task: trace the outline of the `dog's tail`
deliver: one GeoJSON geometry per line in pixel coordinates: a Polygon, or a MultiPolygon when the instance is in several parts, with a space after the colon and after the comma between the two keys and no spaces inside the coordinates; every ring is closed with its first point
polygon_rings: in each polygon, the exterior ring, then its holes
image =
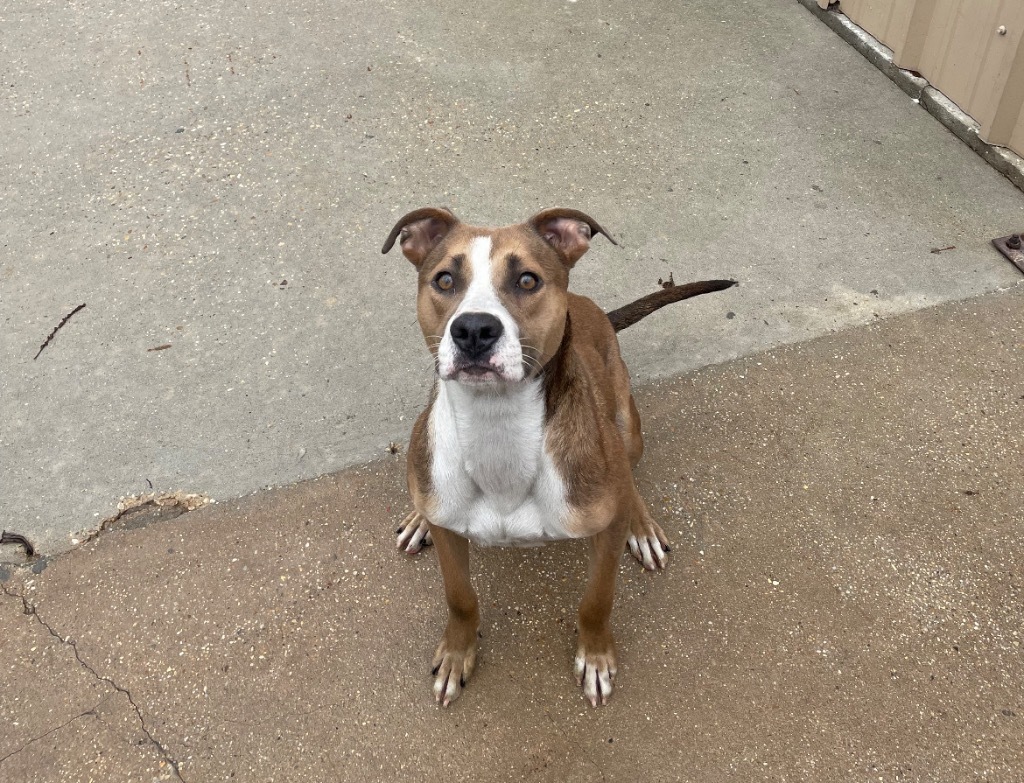
{"type": "Polygon", "coordinates": [[[663,284],[662,290],[652,293],[607,314],[615,331],[618,332],[634,324],[655,311],[669,304],[696,296],[718,291],[738,285],[736,280],[707,280],[678,285],[671,282],[663,284]]]}

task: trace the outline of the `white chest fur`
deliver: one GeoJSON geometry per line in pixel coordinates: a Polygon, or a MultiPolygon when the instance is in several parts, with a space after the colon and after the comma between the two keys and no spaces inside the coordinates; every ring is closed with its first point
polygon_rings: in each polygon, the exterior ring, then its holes
{"type": "Polygon", "coordinates": [[[441,381],[429,420],[432,451],[431,477],[436,504],[431,515],[431,522],[454,531],[481,545],[536,545],[548,540],[571,537],[565,526],[569,512],[565,485],[544,446],[544,400],[540,380],[503,393],[467,390],[455,382],[441,381]]]}

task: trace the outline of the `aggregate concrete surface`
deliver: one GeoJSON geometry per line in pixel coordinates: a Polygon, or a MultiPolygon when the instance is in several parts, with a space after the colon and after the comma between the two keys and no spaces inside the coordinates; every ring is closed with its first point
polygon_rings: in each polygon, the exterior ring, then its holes
{"type": "Polygon", "coordinates": [[[794,0],[671,3],[666,0],[454,3],[287,0],[146,2],[37,0],[0,8],[0,166],[0,406],[0,519],[50,554],[68,549],[115,512],[121,496],[185,491],[228,501],[260,488],[317,476],[380,455],[391,440],[402,441],[430,383],[430,369],[413,316],[413,272],[399,255],[380,257],[381,241],[398,215],[425,204],[446,204],[471,223],[511,223],[553,204],[591,212],[622,242],[620,248],[597,244],[574,274],[574,288],[610,309],[654,290],[659,279],[737,278],[742,287],[665,311],[622,338],[637,380],[665,377],[916,308],[1010,286],[1018,274],[988,246],[988,239],[1024,228],[1024,197],[794,0]],[[64,315],[86,303],[34,361],[41,344],[64,315]]]}
{"type": "Polygon", "coordinates": [[[446,711],[433,704],[428,664],[445,615],[432,549],[413,559],[393,550],[393,522],[407,510],[401,456],[128,530],[114,529],[50,563],[41,574],[10,568],[0,588],[0,779],[7,781],[163,780],[208,781],[815,781],[1019,781],[1024,759],[1021,467],[1024,450],[1024,287],[932,308],[638,388],[648,448],[637,474],[639,487],[674,542],[667,571],[650,575],[624,555],[613,620],[622,666],[608,707],[589,709],[572,680],[573,624],[585,569],[585,543],[573,542],[531,550],[475,550],[472,557],[483,613],[480,665],[463,696],[446,711]]]}

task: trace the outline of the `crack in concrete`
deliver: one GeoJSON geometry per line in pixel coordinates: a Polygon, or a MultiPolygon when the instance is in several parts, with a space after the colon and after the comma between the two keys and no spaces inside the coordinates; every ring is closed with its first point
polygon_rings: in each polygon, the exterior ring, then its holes
{"type": "MultiPolygon", "coordinates": [[[[70,648],[79,664],[98,680],[106,683],[118,692],[125,696],[136,715],[143,733],[165,762],[170,766],[178,780],[185,783],[180,770],[178,762],[173,758],[165,746],[153,736],[146,723],[141,710],[129,690],[121,686],[112,679],[100,674],[82,658],[74,641],[60,635],[40,616],[35,606],[28,601],[24,596],[11,590],[5,585],[0,584],[0,590],[9,597],[20,600],[22,604],[24,614],[32,616],[41,627],[62,644],[70,648]]],[[[77,717],[82,717],[91,711],[77,717]]]]}
{"type": "Polygon", "coordinates": [[[33,744],[46,738],[65,728],[81,718],[88,717],[96,717],[96,710],[110,697],[106,697],[91,708],[68,720],[64,723],[40,735],[29,740],[14,750],[1,757],[0,758],[0,766],[12,757],[20,753],[33,744]]]}
{"type": "Polygon", "coordinates": [[[121,498],[118,503],[116,513],[103,519],[95,529],[84,536],[79,545],[88,543],[107,531],[120,528],[128,530],[145,526],[159,520],[170,519],[201,508],[211,503],[212,499],[202,494],[177,491],[168,493],[158,493],[154,492],[121,498]],[[130,518],[136,514],[141,514],[140,519],[133,522],[130,518]],[[157,513],[148,515],[144,513],[147,509],[157,513]],[[127,525],[121,522],[128,519],[127,525]]]}

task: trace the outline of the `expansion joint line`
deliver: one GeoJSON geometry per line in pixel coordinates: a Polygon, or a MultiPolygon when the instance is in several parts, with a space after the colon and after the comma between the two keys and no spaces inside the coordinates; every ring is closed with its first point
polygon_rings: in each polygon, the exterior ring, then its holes
{"type": "MultiPolygon", "coordinates": [[[[58,633],[40,616],[35,607],[21,594],[12,591],[0,583],[0,588],[7,596],[21,601],[24,614],[33,617],[38,624],[60,643],[70,648],[79,664],[98,680],[106,683],[116,691],[124,695],[136,715],[142,731],[149,742],[173,771],[178,780],[185,783],[180,771],[178,762],[173,758],[166,747],[154,737],[146,723],[141,710],[129,690],[123,687],[110,678],[100,674],[86,661],[81,656],[74,640],[63,637],[58,633]]],[[[68,722],[90,715],[94,715],[95,707],[68,722]]],[[[9,757],[5,756],[0,762],[9,757]]]]}

